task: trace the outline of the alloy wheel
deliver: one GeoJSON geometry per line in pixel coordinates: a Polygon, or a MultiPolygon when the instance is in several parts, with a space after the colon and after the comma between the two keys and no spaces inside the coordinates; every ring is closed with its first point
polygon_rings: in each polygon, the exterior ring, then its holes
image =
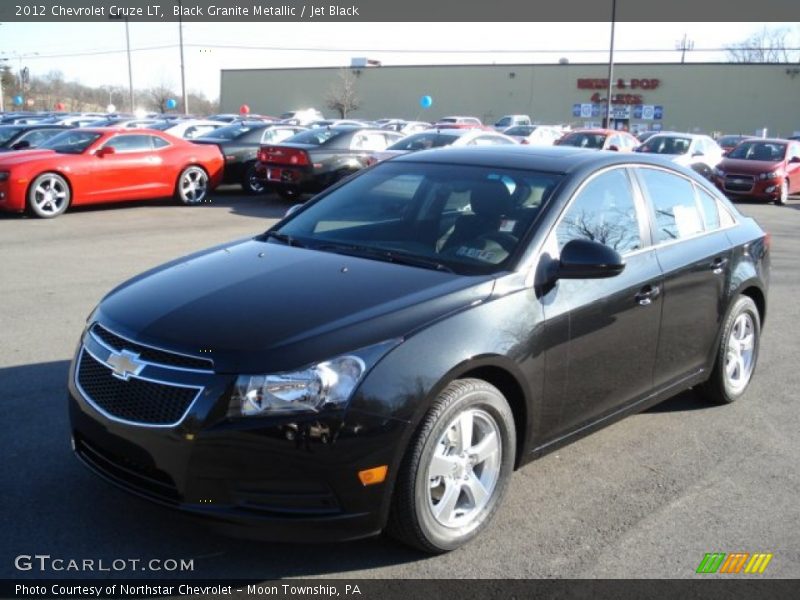
{"type": "Polygon", "coordinates": [[[190,167],[183,172],[179,181],[178,190],[181,201],[187,204],[196,204],[202,202],[206,195],[208,190],[208,177],[203,169],[196,167],[190,167]]]}
{"type": "Polygon", "coordinates": [[[438,441],[427,470],[429,485],[428,505],[435,520],[444,527],[455,528],[469,527],[480,516],[489,503],[495,490],[499,476],[502,459],[502,449],[500,431],[495,419],[488,413],[479,409],[467,409],[456,416],[447,427],[438,441]]]}
{"type": "Polygon", "coordinates": [[[727,384],[734,393],[738,393],[746,387],[753,372],[755,351],[755,326],[750,313],[744,312],[736,317],[728,338],[726,351],[724,372],[727,384]]]}

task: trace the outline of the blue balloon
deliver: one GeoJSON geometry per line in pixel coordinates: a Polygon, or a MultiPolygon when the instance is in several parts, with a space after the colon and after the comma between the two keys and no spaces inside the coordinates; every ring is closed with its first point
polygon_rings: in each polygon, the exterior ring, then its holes
{"type": "Polygon", "coordinates": [[[175,99],[169,98],[166,102],[166,108],[170,110],[172,110],[176,108],[177,107],[177,103],[175,99]]]}
{"type": "Polygon", "coordinates": [[[13,102],[15,106],[20,106],[23,104],[24,100],[22,96],[18,95],[13,98],[13,102]]]}
{"type": "Polygon", "coordinates": [[[431,107],[433,103],[433,98],[429,95],[425,95],[420,98],[420,105],[423,109],[427,109],[431,107]]]}

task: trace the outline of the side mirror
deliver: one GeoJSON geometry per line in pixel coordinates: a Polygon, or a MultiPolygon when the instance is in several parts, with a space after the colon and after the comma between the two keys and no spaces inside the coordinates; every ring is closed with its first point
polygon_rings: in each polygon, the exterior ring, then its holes
{"type": "Polygon", "coordinates": [[[296,212],[302,207],[305,206],[302,204],[295,204],[288,208],[284,214],[284,218],[290,216],[296,212]]]}
{"type": "Polygon", "coordinates": [[[789,159],[789,163],[800,163],[800,156],[793,156],[793,157],[789,159]]]}
{"type": "Polygon", "coordinates": [[[12,145],[11,149],[14,150],[20,150],[30,148],[31,146],[30,142],[26,140],[21,140],[23,141],[17,142],[18,143],[12,145]]]}
{"type": "Polygon", "coordinates": [[[101,158],[106,156],[115,154],[115,148],[111,146],[105,146],[101,148],[96,152],[96,156],[101,158]]]}
{"type": "Polygon", "coordinates": [[[606,148],[610,151],[619,151],[619,147],[617,145],[613,145],[613,144],[607,147],[609,148],[606,148]]]}
{"type": "Polygon", "coordinates": [[[562,250],[557,270],[557,279],[591,279],[612,277],[621,273],[625,267],[622,257],[610,247],[595,241],[576,239],[567,243],[562,250]]]}

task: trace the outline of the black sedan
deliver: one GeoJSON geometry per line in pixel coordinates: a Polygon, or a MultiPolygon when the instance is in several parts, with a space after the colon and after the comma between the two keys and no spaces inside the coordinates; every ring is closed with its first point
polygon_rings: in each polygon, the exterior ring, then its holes
{"type": "Polygon", "coordinates": [[[422,151],[377,164],[296,209],[267,232],[173,261],[122,284],[105,297],[89,317],[69,374],[69,403],[75,452],[96,474],[136,494],[202,516],[236,534],[296,541],[357,538],[385,531],[428,552],[446,552],[466,543],[486,527],[500,504],[513,470],[564,444],[696,385],[711,403],[727,404],[743,398],[755,370],[767,304],[771,238],[694,171],[647,156],[575,149],[509,146],[422,151]]]}
{"type": "Polygon", "coordinates": [[[299,126],[277,125],[267,122],[255,121],[239,121],[192,140],[196,143],[213,144],[218,145],[225,160],[223,183],[240,184],[244,191],[251,194],[258,194],[265,192],[265,186],[256,178],[255,167],[257,154],[261,145],[278,143],[306,129],[299,126]]]}
{"type": "Polygon", "coordinates": [[[68,128],[67,126],[49,124],[47,125],[32,124],[28,125],[4,125],[0,126],[0,152],[35,148],[46,141],[68,128]]]}
{"type": "Polygon", "coordinates": [[[373,153],[384,150],[393,143],[403,138],[403,134],[392,131],[355,126],[316,127],[288,139],[279,145],[263,145],[258,154],[258,161],[255,168],[258,177],[264,185],[272,186],[283,199],[295,199],[304,193],[319,192],[370,164],[370,158],[373,153]]]}

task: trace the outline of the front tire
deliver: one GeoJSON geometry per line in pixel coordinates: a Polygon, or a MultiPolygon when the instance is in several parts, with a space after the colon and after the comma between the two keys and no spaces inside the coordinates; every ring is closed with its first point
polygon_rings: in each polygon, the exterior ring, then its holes
{"type": "Polygon", "coordinates": [[[54,173],[44,173],[35,178],[28,191],[27,201],[30,212],[34,215],[41,218],[54,218],[65,212],[71,201],[71,190],[66,180],[61,175],[54,173]]]}
{"type": "Polygon", "coordinates": [[[775,201],[776,204],[782,206],[788,204],[789,190],[789,186],[788,182],[785,178],[781,183],[779,194],[775,201]]]}
{"type": "Polygon", "coordinates": [[[515,459],[516,438],[513,416],[506,400],[499,390],[487,382],[476,378],[453,381],[437,398],[424,418],[417,434],[410,444],[399,471],[387,528],[389,535],[409,545],[430,553],[441,553],[453,550],[465,544],[478,535],[492,519],[506,490],[515,459]]]}
{"type": "Polygon", "coordinates": [[[723,327],[714,368],[709,379],[704,383],[701,389],[706,398],[717,404],[729,404],[740,398],[745,392],[752,378],[757,361],[760,344],[761,323],[758,309],[754,301],[746,296],[739,296],[732,305],[723,323],[723,327]]]}
{"type": "Polygon", "coordinates": [[[175,197],[182,203],[186,205],[192,205],[199,204],[205,201],[209,191],[209,180],[208,175],[204,169],[198,166],[194,165],[186,168],[182,171],[178,179],[176,186],[175,197]]]}

